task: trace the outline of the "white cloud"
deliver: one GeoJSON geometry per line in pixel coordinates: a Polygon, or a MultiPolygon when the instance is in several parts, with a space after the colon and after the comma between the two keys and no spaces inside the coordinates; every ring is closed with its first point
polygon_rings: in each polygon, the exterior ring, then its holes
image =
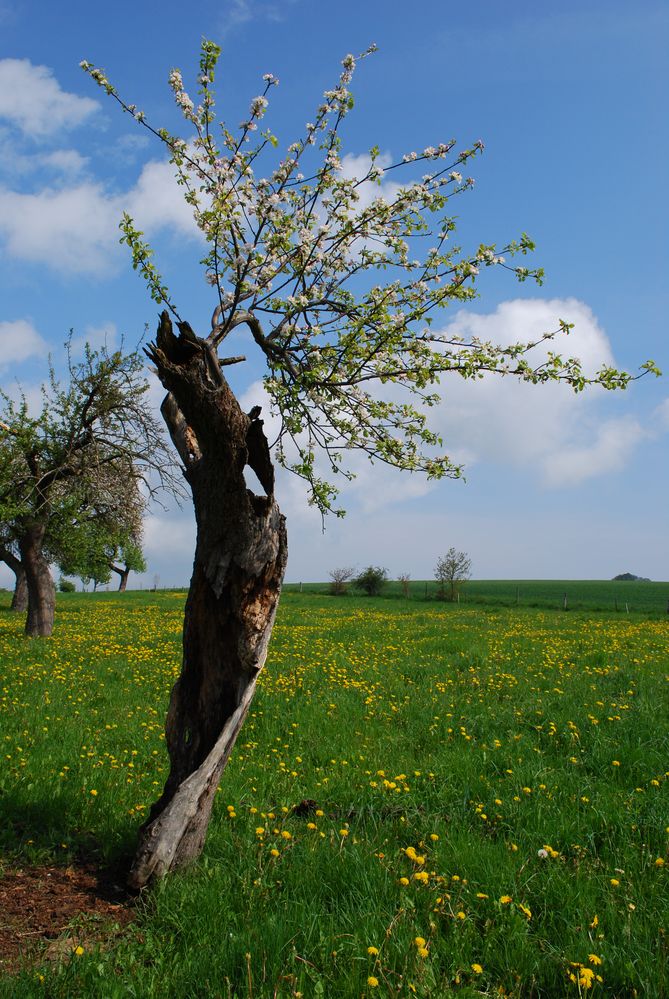
{"type": "Polygon", "coordinates": [[[655,410],[653,416],[657,426],[663,430],[669,430],[669,398],[666,398],[655,410]]]}
{"type": "MultiPolygon", "coordinates": [[[[576,396],[566,385],[552,384],[534,386],[518,382],[511,377],[488,376],[470,383],[452,376],[442,380],[441,391],[443,401],[431,418],[444,438],[446,449],[465,448],[470,466],[477,462],[497,463],[534,470],[547,487],[568,486],[621,467],[645,431],[634,418],[607,420],[597,410],[605,390],[592,389],[576,396]]],[[[576,325],[569,335],[535,349],[527,358],[539,364],[550,350],[581,359],[585,372],[592,376],[602,364],[615,364],[608,338],[588,306],[575,299],[558,300],[528,299],[503,302],[492,314],[457,313],[447,332],[501,344],[533,341],[539,334],[557,329],[559,317],[576,325]]]]}
{"type": "Polygon", "coordinates": [[[0,365],[4,366],[16,363],[20,363],[34,356],[44,356],[48,351],[48,346],[29,321],[21,319],[20,320],[0,322],[0,365]]]}
{"type": "Polygon", "coordinates": [[[112,194],[99,183],[85,181],[67,188],[46,187],[36,193],[22,193],[0,188],[0,234],[4,236],[7,250],[13,257],[33,263],[42,263],[61,273],[102,275],[112,270],[120,258],[118,224],[124,211],[128,211],[142,230],[152,235],[160,230],[171,228],[186,236],[197,237],[197,229],[168,163],[152,161],[144,166],[135,186],[123,194],[112,194]]]}
{"type": "Polygon", "coordinates": [[[79,96],[63,91],[49,68],[45,66],[35,66],[27,59],[8,59],[0,60],[0,118],[9,121],[28,136],[40,140],[60,133],[64,130],[78,126],[99,109],[99,103],[91,98],[79,96]]]}

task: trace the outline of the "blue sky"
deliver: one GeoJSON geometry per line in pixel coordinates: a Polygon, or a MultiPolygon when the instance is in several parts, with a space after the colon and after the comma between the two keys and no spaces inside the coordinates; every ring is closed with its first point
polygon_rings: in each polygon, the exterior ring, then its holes
{"type": "MultiPolygon", "coordinates": [[[[359,67],[353,82],[357,106],[346,122],[343,152],[358,157],[375,144],[394,156],[456,137],[461,147],[481,138],[487,149],[471,168],[477,186],[457,203],[459,242],[465,247],[508,240],[527,230],[537,243],[536,264],[547,269],[544,287],[516,284],[509,274],[484,272],[479,299],[463,313],[444,314],[443,320],[492,339],[524,339],[564,318],[577,324],[566,351],[581,354],[588,364],[610,359],[632,371],[650,357],[669,373],[666,162],[669,156],[667,119],[669,11],[665,3],[563,0],[559,5],[481,3],[453,6],[430,0],[418,5],[341,1],[335,6],[299,0],[231,0],[101,5],[0,0],[0,385],[11,386],[18,378],[30,394],[43,376],[46,353],[58,351],[70,327],[77,336],[135,343],[157,312],[117,239],[120,213],[129,209],[150,238],[179,308],[195,328],[205,333],[214,303],[197,265],[201,250],[159,147],[95,87],[79,68],[81,58],[103,67],[122,94],[143,109],[154,124],[179,128],[166,79],[171,68],[180,67],[187,85],[194,78],[202,35],[223,45],[218,77],[219,111],[236,126],[268,71],[280,77],[266,122],[287,146],[338,75],[341,57],[376,42],[380,51],[359,67]]],[[[645,378],[623,394],[578,396],[488,380],[473,387],[442,382],[443,403],[434,416],[451,452],[467,461],[466,481],[431,484],[360,463],[358,479],[342,493],[348,517],[328,523],[326,534],[296,481],[280,476],[278,500],[289,518],[289,580],[324,579],[333,566],[377,564],[420,578],[431,576],[436,557],[452,545],[470,553],[477,578],[605,578],[626,570],[659,579],[669,578],[668,501],[669,382],[645,378]]],[[[147,580],[182,586],[188,581],[193,549],[192,514],[170,508],[152,510],[146,524],[147,580]]],[[[255,398],[262,368],[252,362],[235,372],[237,389],[247,402],[255,398]]]]}

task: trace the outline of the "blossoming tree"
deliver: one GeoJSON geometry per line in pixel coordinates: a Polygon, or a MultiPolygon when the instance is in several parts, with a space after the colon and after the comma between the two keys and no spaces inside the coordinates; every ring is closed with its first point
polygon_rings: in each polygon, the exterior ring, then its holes
{"type": "Polygon", "coordinates": [[[165,788],[143,828],[129,881],[136,887],[196,857],[202,848],[216,788],[254,693],[257,677],[264,664],[287,558],[286,528],[274,495],[274,460],[307,481],[311,502],[324,512],[335,508],[334,474],[352,475],[345,458],[354,450],[397,468],[422,472],[433,478],[460,476],[462,470],[440,451],[441,442],[426,418],[438,399],[437,382],[446,374],[474,380],[487,371],[536,383],[564,381],[578,391],[593,383],[611,389],[625,386],[631,376],[608,367],[587,378],[578,360],[550,352],[534,365],[531,349],[570,329],[563,320],[536,342],[502,346],[441,332],[435,321],[444,306],[474,299],[478,274],[486,267],[508,268],[520,280],[541,280],[541,272],[507,262],[534,249],[527,235],[499,250],[484,244],[465,254],[451,242],[455,226],[448,207],[474,184],[461,171],[484,148],[480,142],[458,151],[453,140],[410,153],[389,165],[375,146],[361,177],[347,177],[340,158],[340,126],[354,104],[349,87],[356,61],[347,55],[337,85],[327,92],[301,137],[276,158],[277,137],[261,126],[276,79],[267,73],[262,93],[253,99],[246,119],[235,132],[216,120],[214,86],[219,47],[206,40],[201,50],[197,104],[186,91],[180,71],[173,70],[168,80],[191,133],[187,140],[152,126],[136,106],[126,103],[101,70],[84,61],[81,66],[128,113],[163,142],[208,248],[203,263],[215,304],[210,331],[198,336],[180,313],[152,260],[152,252],[128,214],[121,220],[122,237],[154,300],[163,306],[156,338],[147,351],[167,392],[162,410],[192,493],[197,525],[195,563],[185,612],[182,673],[171,694],[166,730],[171,767],[165,788]],[[281,426],[270,446],[258,407],[245,414],[224,376],[226,368],[247,358],[221,354],[228,336],[241,326],[266,363],[265,392],[281,426]],[[263,493],[251,492],[243,475],[247,465],[256,473],[263,493]]]}

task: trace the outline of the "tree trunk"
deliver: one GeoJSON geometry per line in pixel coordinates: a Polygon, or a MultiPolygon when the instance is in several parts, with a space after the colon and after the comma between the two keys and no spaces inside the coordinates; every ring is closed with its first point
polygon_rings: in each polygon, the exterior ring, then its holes
{"type": "Polygon", "coordinates": [[[48,564],[43,554],[42,548],[46,525],[33,522],[26,525],[25,529],[19,540],[21,560],[25,570],[28,593],[28,611],[25,628],[26,635],[30,637],[51,637],[53,628],[55,609],[55,588],[48,564]]]}
{"type": "Polygon", "coordinates": [[[125,592],[127,585],[130,570],[126,567],[120,567],[112,564],[110,567],[112,571],[118,574],[120,578],[118,589],[118,592],[125,592]]]}
{"type": "Polygon", "coordinates": [[[166,740],[171,767],[165,787],[142,830],[129,878],[130,885],[137,889],[156,877],[196,859],[202,850],[218,783],[254,695],[257,677],[265,662],[287,559],[285,522],[273,497],[273,471],[261,421],[244,414],[221,372],[214,348],[208,342],[196,339],[186,324],[180,324],[181,337],[175,338],[167,313],[163,313],[155,343],[147,353],[157,366],[159,377],[169,393],[161,408],[184,467],[192,493],[197,527],[196,553],[184,620],[182,672],[172,691],[166,723],[166,740]],[[254,495],[246,486],[243,469],[247,464],[255,471],[267,495],[254,495]]]}
{"type": "Polygon", "coordinates": [[[12,552],[3,546],[0,546],[0,561],[4,561],[13,572],[15,576],[15,585],[10,610],[18,612],[26,612],[28,605],[28,591],[25,570],[19,558],[12,552]]]}
{"type": "Polygon", "coordinates": [[[23,566],[19,564],[19,568],[16,572],[15,586],[10,609],[17,612],[25,612],[28,607],[28,591],[26,575],[23,566]]]}

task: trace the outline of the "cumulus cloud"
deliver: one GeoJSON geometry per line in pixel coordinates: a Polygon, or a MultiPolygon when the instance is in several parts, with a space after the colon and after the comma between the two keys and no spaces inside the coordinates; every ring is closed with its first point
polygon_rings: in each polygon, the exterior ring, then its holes
{"type": "Polygon", "coordinates": [[[51,137],[81,124],[99,109],[99,103],[91,98],[78,96],[62,90],[49,67],[33,65],[28,59],[0,59],[0,118],[10,122],[21,130],[25,135],[37,140],[51,137]]]}
{"type": "Polygon", "coordinates": [[[0,321],[0,365],[4,367],[16,363],[20,363],[36,356],[45,356],[49,347],[30,322],[23,319],[12,321],[0,321]]]}
{"type": "MultiPolygon", "coordinates": [[[[598,408],[605,391],[596,389],[576,396],[567,386],[556,384],[532,386],[507,377],[486,376],[473,383],[445,377],[441,385],[443,401],[432,417],[447,446],[465,447],[470,464],[483,461],[533,469],[546,487],[570,486],[622,466],[645,431],[634,417],[606,419],[598,408]]],[[[526,299],[503,302],[492,314],[478,314],[461,311],[447,328],[448,333],[504,344],[534,341],[540,334],[557,329],[559,317],[575,324],[570,335],[536,348],[527,358],[533,363],[540,363],[550,350],[580,358],[586,373],[593,376],[602,365],[616,364],[607,337],[588,305],[574,299],[526,299]]]]}
{"type": "Polygon", "coordinates": [[[128,211],[143,231],[153,235],[161,230],[172,228],[187,236],[197,237],[197,230],[169,165],[163,162],[151,161],[145,165],[134,187],[122,194],[111,194],[100,182],[84,181],[69,187],[46,187],[36,193],[22,193],[0,188],[0,235],[4,236],[7,251],[17,259],[44,264],[61,273],[102,275],[112,270],[120,256],[118,245],[118,225],[123,212],[128,211]]]}

